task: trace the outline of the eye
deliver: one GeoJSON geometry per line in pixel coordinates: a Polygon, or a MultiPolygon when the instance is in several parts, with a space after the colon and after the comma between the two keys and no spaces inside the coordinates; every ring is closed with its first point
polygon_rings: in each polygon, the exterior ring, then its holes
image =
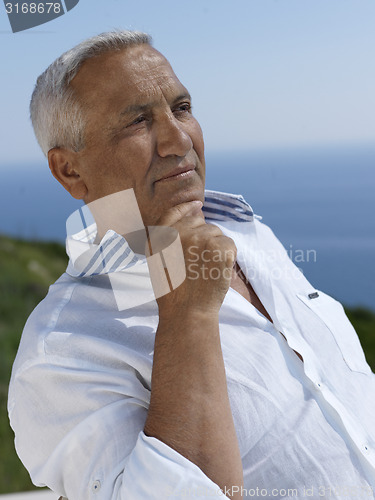
{"type": "Polygon", "coordinates": [[[143,115],[141,115],[138,117],[129,124],[128,126],[137,125],[141,123],[146,120],[146,117],[143,115]]]}
{"type": "Polygon", "coordinates": [[[187,113],[191,113],[192,107],[190,102],[185,102],[180,104],[174,109],[173,113],[179,113],[183,114],[187,113]]]}

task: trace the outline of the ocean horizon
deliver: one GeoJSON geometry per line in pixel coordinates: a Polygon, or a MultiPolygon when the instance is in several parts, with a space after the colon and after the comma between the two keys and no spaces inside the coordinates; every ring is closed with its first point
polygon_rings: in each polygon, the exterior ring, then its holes
{"type": "MultiPolygon", "coordinates": [[[[262,151],[206,153],[206,188],[243,195],[265,224],[269,225],[284,246],[289,255],[315,288],[322,290],[349,306],[362,306],[375,309],[375,146],[359,147],[342,146],[292,149],[269,149],[262,151]]],[[[0,185],[0,233],[25,239],[65,242],[65,223],[68,216],[83,203],[72,199],[52,176],[46,163],[41,165],[0,166],[2,181],[0,185]]]]}

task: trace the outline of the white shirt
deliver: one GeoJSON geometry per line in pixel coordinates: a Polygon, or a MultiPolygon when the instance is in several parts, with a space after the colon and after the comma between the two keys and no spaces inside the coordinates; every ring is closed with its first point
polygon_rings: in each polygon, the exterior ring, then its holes
{"type": "MultiPolygon", "coordinates": [[[[151,294],[142,257],[132,252],[123,238],[112,231],[108,232],[99,245],[92,245],[96,226],[85,226],[82,232],[68,239],[68,250],[73,255],[66,273],[51,286],[47,296],[32,313],[25,327],[12,374],[8,407],[11,423],[16,435],[16,449],[36,485],[45,485],[70,500],[109,499],[220,498],[219,488],[199,468],[162,442],[143,433],[150,397],[151,376],[155,333],[158,325],[157,301],[144,301],[151,294]],[[115,297],[110,276],[125,283],[120,301],[115,297]],[[91,252],[89,260],[76,258],[80,252],[91,252]],[[137,275],[139,279],[135,288],[131,286],[137,275]]],[[[207,222],[216,224],[235,241],[238,251],[237,261],[272,319],[272,323],[238,293],[230,288],[220,309],[220,333],[231,407],[243,464],[245,497],[374,498],[375,476],[375,378],[367,364],[357,336],[338,302],[313,287],[291,261],[283,247],[268,227],[260,222],[242,196],[206,191],[204,211],[207,222]]]]}

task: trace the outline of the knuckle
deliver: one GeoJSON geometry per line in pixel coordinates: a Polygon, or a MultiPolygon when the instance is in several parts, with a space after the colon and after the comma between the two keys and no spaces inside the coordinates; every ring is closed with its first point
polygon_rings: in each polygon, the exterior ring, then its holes
{"type": "Polygon", "coordinates": [[[209,234],[213,236],[217,235],[218,236],[223,235],[223,234],[220,228],[217,226],[213,224],[206,223],[205,226],[206,226],[205,229],[207,232],[209,234]]]}

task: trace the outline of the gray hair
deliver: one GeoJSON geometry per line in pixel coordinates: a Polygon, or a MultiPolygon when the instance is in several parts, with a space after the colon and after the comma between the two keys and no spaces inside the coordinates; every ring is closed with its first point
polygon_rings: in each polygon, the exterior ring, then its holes
{"type": "Polygon", "coordinates": [[[124,30],[103,33],[88,39],[63,54],[50,65],[38,78],[32,96],[30,106],[30,115],[35,134],[43,153],[47,156],[49,150],[55,147],[63,147],[77,152],[84,148],[85,115],[83,109],[74,93],[70,83],[86,60],[109,51],[121,50],[130,46],[145,44],[151,45],[152,41],[150,35],[141,32],[124,30]]]}

